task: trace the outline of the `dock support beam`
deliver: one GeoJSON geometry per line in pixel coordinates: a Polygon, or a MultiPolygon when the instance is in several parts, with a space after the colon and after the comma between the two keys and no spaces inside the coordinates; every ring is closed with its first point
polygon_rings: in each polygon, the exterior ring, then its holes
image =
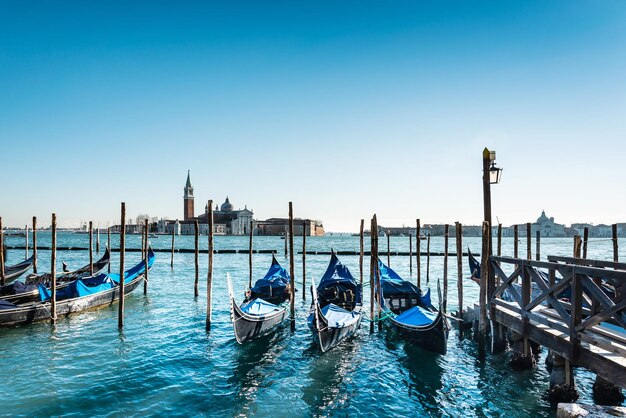
{"type": "Polygon", "coordinates": [[[596,379],[593,385],[593,398],[596,404],[603,405],[621,405],[625,399],[625,397],[620,387],[616,386],[600,376],[596,376],[596,379]]]}
{"type": "Polygon", "coordinates": [[[528,339],[523,337],[521,334],[512,331],[511,335],[513,356],[511,360],[511,366],[516,369],[530,369],[534,368],[536,364],[536,360],[532,353],[531,347],[528,339]]]}
{"type": "Polygon", "coordinates": [[[573,368],[570,362],[566,359],[551,352],[552,358],[552,369],[550,373],[550,381],[549,398],[554,401],[563,402],[572,402],[578,399],[579,396],[575,387],[575,382],[573,372],[573,368]]]}

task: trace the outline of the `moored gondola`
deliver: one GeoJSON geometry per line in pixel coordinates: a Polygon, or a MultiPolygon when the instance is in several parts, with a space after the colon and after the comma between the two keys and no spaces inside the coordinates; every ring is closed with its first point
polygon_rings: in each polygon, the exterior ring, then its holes
{"type": "Polygon", "coordinates": [[[362,289],[351,274],[348,268],[341,263],[334,252],[332,252],[330,263],[317,288],[314,283],[310,286],[313,299],[308,319],[308,323],[323,353],[336,346],[345,339],[353,335],[359,327],[362,317],[362,289]]]}
{"type": "Polygon", "coordinates": [[[17,264],[10,266],[5,266],[4,272],[4,276],[5,284],[10,283],[15,280],[22,275],[31,268],[34,262],[34,255],[32,255],[29,258],[17,264]]]}
{"type": "MultiPolygon", "coordinates": [[[[51,277],[50,272],[39,275],[29,275],[23,284],[19,279],[11,284],[0,287],[0,299],[16,304],[26,303],[26,302],[39,300],[39,283],[48,287],[52,284],[50,283],[51,277]]],[[[58,273],[56,280],[57,286],[59,290],[75,280],[90,277],[90,264],[70,272],[58,273]]],[[[101,258],[93,264],[94,277],[110,262],[110,252],[107,247],[105,252],[101,258]]]]}
{"type": "Polygon", "coordinates": [[[267,273],[262,279],[257,280],[253,287],[249,290],[243,303],[238,306],[235,300],[230,274],[227,275],[231,314],[236,341],[241,344],[245,342],[271,333],[281,325],[287,316],[285,303],[290,297],[289,285],[290,277],[287,270],[283,268],[273,256],[272,263],[267,273]]]}
{"type": "MultiPolygon", "coordinates": [[[[106,274],[102,273],[96,276],[75,280],[65,287],[57,291],[56,311],[58,316],[63,316],[112,304],[119,299],[119,285],[120,279],[119,274],[106,274]]],[[[18,305],[5,301],[0,300],[0,326],[8,326],[21,325],[50,319],[51,311],[50,292],[45,286],[39,285],[41,301],[37,302],[31,302],[18,305]]],[[[142,260],[136,265],[128,270],[124,274],[125,281],[124,286],[125,296],[133,291],[144,279],[146,267],[146,260],[142,260]]],[[[154,253],[150,247],[147,257],[148,269],[154,264],[155,257],[154,253]]]]}
{"type": "MultiPolygon", "coordinates": [[[[381,306],[392,325],[405,340],[417,346],[436,353],[447,354],[447,342],[450,326],[447,319],[441,309],[437,309],[431,304],[430,290],[424,295],[415,285],[403,279],[393,270],[379,260],[378,265],[380,276],[380,294],[381,306]]],[[[439,298],[441,304],[441,294],[439,298]]]]}

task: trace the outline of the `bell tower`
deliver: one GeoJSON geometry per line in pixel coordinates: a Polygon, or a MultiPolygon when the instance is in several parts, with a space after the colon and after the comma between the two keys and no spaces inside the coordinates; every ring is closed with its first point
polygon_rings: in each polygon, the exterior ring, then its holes
{"type": "Polygon", "coordinates": [[[184,220],[190,219],[194,217],[194,203],[193,188],[191,184],[190,177],[190,170],[188,170],[188,174],[186,184],[184,190],[184,220]]]}

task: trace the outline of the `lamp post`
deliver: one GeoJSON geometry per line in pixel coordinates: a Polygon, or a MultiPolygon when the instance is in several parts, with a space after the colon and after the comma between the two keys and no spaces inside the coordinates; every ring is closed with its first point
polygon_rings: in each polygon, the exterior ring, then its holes
{"type": "Polygon", "coordinates": [[[496,155],[495,151],[490,151],[487,147],[483,151],[483,187],[484,209],[484,220],[488,226],[488,238],[488,251],[481,255],[481,272],[483,276],[481,279],[481,297],[480,304],[481,308],[480,317],[480,331],[484,336],[486,333],[486,306],[495,289],[495,278],[493,272],[489,269],[488,256],[492,255],[492,230],[491,207],[491,184],[496,184],[500,182],[502,170],[495,165],[496,155]]]}

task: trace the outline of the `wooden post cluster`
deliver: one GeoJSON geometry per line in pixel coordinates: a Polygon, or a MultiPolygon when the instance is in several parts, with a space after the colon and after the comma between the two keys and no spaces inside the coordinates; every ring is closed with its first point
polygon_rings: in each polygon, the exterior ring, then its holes
{"type": "Polygon", "coordinates": [[[421,230],[420,219],[416,219],[416,237],[417,241],[416,246],[416,259],[417,279],[417,287],[420,288],[421,284],[421,230]]]}
{"type": "Polygon", "coordinates": [[[148,219],[145,219],[144,229],[145,241],[144,239],[145,244],[144,253],[145,271],[144,280],[144,295],[148,294],[147,293],[149,269],[148,260],[149,236],[149,228],[148,219]]]}
{"type": "Polygon", "coordinates": [[[249,263],[249,284],[248,289],[252,289],[253,269],[253,222],[252,219],[250,223],[249,240],[249,255],[248,259],[249,263]]]}
{"type": "Polygon", "coordinates": [[[94,276],[93,275],[94,273],[93,262],[93,221],[89,221],[89,255],[90,275],[94,276]]]}
{"type": "Polygon", "coordinates": [[[126,213],[125,202],[121,202],[121,217],[120,244],[120,269],[119,273],[120,277],[119,288],[119,299],[118,322],[118,328],[123,330],[124,320],[124,299],[125,295],[124,282],[124,268],[125,246],[126,213]]]}
{"type": "Polygon", "coordinates": [[[302,255],[303,253],[302,260],[303,292],[302,291],[303,300],[306,300],[306,290],[305,292],[306,286],[306,240],[307,222],[303,220],[303,248],[302,255]]]}
{"type": "Polygon", "coordinates": [[[462,225],[459,221],[456,224],[456,242],[457,264],[457,281],[458,303],[458,312],[457,317],[461,319],[463,318],[463,274],[462,263],[463,259],[462,242],[462,225]]]}
{"type": "Polygon", "coordinates": [[[199,294],[199,224],[197,218],[194,223],[194,241],[195,245],[194,250],[194,265],[195,269],[194,284],[194,297],[198,298],[199,294]]]}
{"type": "Polygon", "coordinates": [[[33,216],[32,219],[33,242],[33,254],[34,260],[33,267],[33,271],[36,275],[38,273],[37,264],[38,264],[37,249],[37,220],[36,216],[33,216]]]}
{"type": "Polygon", "coordinates": [[[295,274],[294,257],[293,234],[293,207],[292,202],[289,202],[289,252],[290,274],[290,302],[291,324],[291,331],[294,332],[295,330],[295,274]]]}
{"type": "Polygon", "coordinates": [[[213,246],[214,225],[212,200],[209,200],[207,205],[208,209],[207,219],[208,225],[208,262],[207,285],[207,297],[206,320],[206,330],[210,331],[211,327],[212,305],[212,292],[213,270],[213,255],[214,251],[213,246]]]}
{"type": "Polygon", "coordinates": [[[360,226],[360,255],[359,259],[360,279],[360,285],[363,286],[363,270],[364,248],[364,219],[361,219],[360,226]]]}
{"type": "Polygon", "coordinates": [[[449,233],[449,224],[444,224],[444,255],[443,278],[443,301],[442,305],[444,313],[447,313],[447,305],[448,283],[448,255],[449,233]]]}
{"type": "Polygon", "coordinates": [[[51,223],[51,265],[51,304],[50,308],[51,312],[51,323],[55,324],[57,320],[56,303],[56,232],[57,224],[56,215],[57,214],[53,213],[51,223]]]}
{"type": "Polygon", "coordinates": [[[4,248],[4,237],[3,230],[2,219],[0,216],[0,283],[3,287],[5,284],[5,269],[4,248]]]}

